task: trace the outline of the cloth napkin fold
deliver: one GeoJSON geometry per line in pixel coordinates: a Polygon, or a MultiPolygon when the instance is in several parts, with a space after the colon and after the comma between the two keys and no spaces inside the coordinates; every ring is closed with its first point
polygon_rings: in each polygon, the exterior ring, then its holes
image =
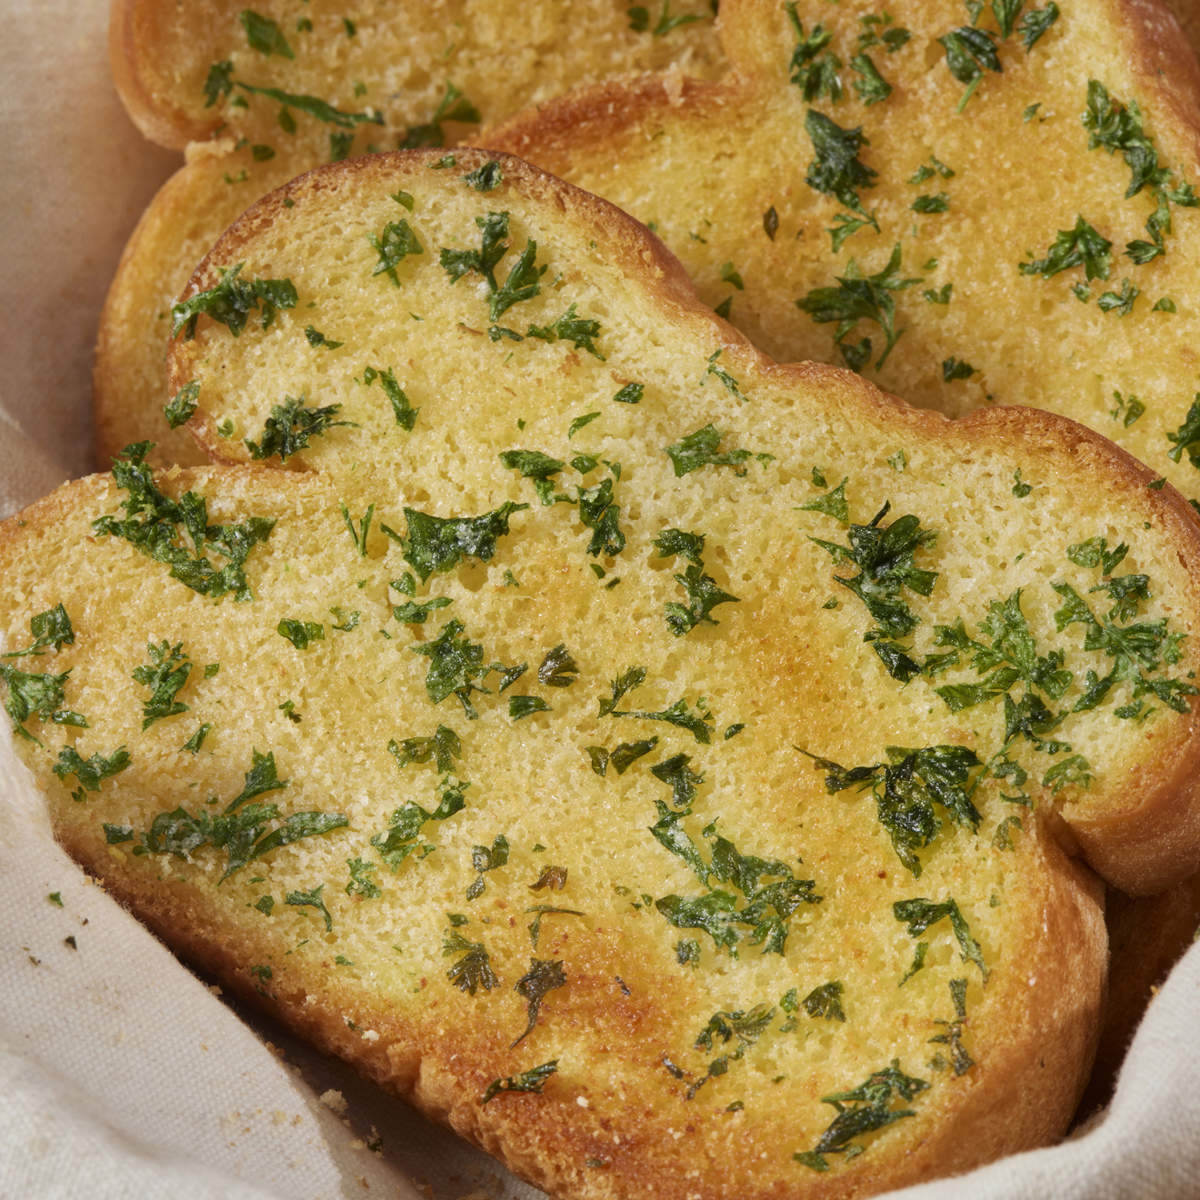
{"type": "MultiPolygon", "coordinates": [[[[0,1123],[0,1196],[101,1200],[170,1195],[175,1200],[315,1200],[366,1195],[443,1200],[535,1200],[540,1194],[392,1098],[260,1021],[250,1026],[81,873],[54,845],[39,799],[4,735],[0,739],[0,1123]]],[[[129,123],[111,86],[107,65],[105,0],[0,0],[6,38],[0,46],[0,129],[8,160],[0,179],[0,452],[0,518],[91,468],[89,375],[97,315],[126,236],[157,185],[177,166],[177,158],[146,143],[129,123]]],[[[1169,1200],[1200,1195],[1200,1036],[1200,951],[1197,946],[1171,975],[1137,1034],[1109,1111],[1084,1137],[994,1164],[965,1178],[895,1192],[905,1200],[1043,1200],[1169,1200]]]]}

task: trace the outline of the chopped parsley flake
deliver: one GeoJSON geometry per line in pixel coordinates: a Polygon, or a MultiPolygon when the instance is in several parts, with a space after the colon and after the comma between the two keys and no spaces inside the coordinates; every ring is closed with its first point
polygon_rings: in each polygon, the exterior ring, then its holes
{"type": "MultiPolygon", "coordinates": [[[[452,121],[476,125],[481,119],[478,109],[453,83],[447,80],[446,88],[429,123],[409,127],[399,145],[400,150],[426,146],[439,147],[445,145],[445,132],[442,125],[442,121],[452,121]]],[[[454,156],[447,156],[434,165],[438,167],[449,167],[455,165],[454,156]]]]}
{"type": "Polygon", "coordinates": [[[535,1027],[540,1009],[541,1002],[549,991],[565,986],[567,978],[562,961],[554,960],[539,960],[531,957],[529,969],[526,974],[520,978],[513,988],[527,1001],[527,1027],[511,1044],[510,1049],[515,1048],[535,1027]]]}
{"type": "Polygon", "coordinates": [[[558,1060],[555,1059],[515,1075],[495,1080],[488,1085],[480,1100],[481,1105],[486,1104],[499,1095],[510,1092],[541,1093],[547,1080],[557,1071],[558,1060]]]}
{"type": "Polygon", "coordinates": [[[369,366],[363,372],[363,383],[368,386],[377,380],[391,404],[397,425],[409,432],[414,428],[418,414],[420,410],[412,406],[406,393],[397,381],[392,369],[380,369],[369,366]]]}
{"type": "Polygon", "coordinates": [[[50,609],[46,610],[33,616],[30,622],[30,630],[33,641],[27,649],[0,654],[0,658],[11,658],[42,654],[48,647],[57,651],[64,645],[74,644],[75,634],[68,614],[61,602],[50,609]]]}
{"type": "Polygon", "coordinates": [[[282,618],[277,627],[277,632],[293,644],[297,650],[306,650],[312,642],[324,640],[324,627],[320,623],[288,618],[282,618]]]}
{"type": "Polygon", "coordinates": [[[282,405],[273,405],[258,443],[248,438],[243,440],[255,460],[277,456],[285,463],[289,457],[308,447],[312,437],[325,435],[331,427],[351,426],[355,423],[336,419],[341,408],[339,404],[320,407],[307,405],[303,397],[295,398],[288,396],[282,405]]]}
{"type": "Polygon", "coordinates": [[[81,790],[73,795],[75,799],[82,799],[82,790],[98,791],[101,783],[125,770],[131,762],[131,757],[123,746],[107,756],[95,752],[88,759],[84,760],[72,745],[61,749],[57,760],[52,767],[54,774],[64,780],[74,775],[82,786],[81,790]]]}
{"type": "Polygon", "coordinates": [[[424,252],[419,240],[407,221],[402,219],[386,224],[378,235],[368,234],[367,239],[378,255],[378,261],[372,272],[372,276],[386,274],[397,288],[401,285],[396,268],[409,255],[419,255],[424,252]]]}
{"type": "MultiPolygon", "coordinates": [[[[805,128],[812,142],[816,158],[808,165],[805,182],[815,190],[834,197],[841,203],[855,212],[866,215],[858,193],[860,189],[873,187],[878,172],[859,161],[858,154],[862,147],[869,144],[860,127],[845,130],[819,111],[809,109],[805,119],[805,128]]],[[[873,227],[878,228],[873,218],[868,218],[873,227]]]]}
{"type": "Polygon", "coordinates": [[[827,48],[834,35],[820,23],[815,24],[809,34],[805,35],[794,0],[790,0],[784,6],[797,40],[790,62],[790,81],[799,88],[806,101],[811,102],[823,96],[835,102],[842,98],[843,88],[839,72],[843,64],[836,54],[827,48]]]}
{"type": "Polygon", "coordinates": [[[1040,274],[1045,278],[1067,269],[1082,265],[1087,280],[1108,279],[1111,267],[1111,242],[1100,234],[1080,214],[1072,230],[1060,230],[1044,258],[1019,263],[1020,272],[1027,275],[1040,274]]]}
{"type": "Polygon", "coordinates": [[[829,552],[835,560],[847,562],[860,568],[859,574],[849,577],[834,575],[834,579],[859,597],[877,624],[877,632],[898,639],[909,635],[920,621],[902,598],[905,588],[922,596],[930,596],[937,577],[937,573],[915,566],[914,557],[918,550],[933,543],[937,533],[921,529],[919,517],[908,515],[898,518],[888,526],[881,523],[890,510],[890,504],[886,503],[867,526],[851,524],[848,531],[849,547],[815,538],[810,539],[829,552]]]}
{"type": "Polygon", "coordinates": [[[182,332],[187,340],[192,339],[200,315],[205,315],[226,326],[236,338],[243,331],[251,312],[258,308],[261,314],[261,326],[264,330],[270,327],[279,311],[294,308],[298,301],[298,295],[290,279],[261,279],[245,280],[239,277],[244,263],[239,263],[228,269],[217,267],[221,280],[210,289],[198,293],[172,306],[172,336],[176,337],[182,332]]]}
{"type": "Polygon", "coordinates": [[[503,181],[503,173],[499,162],[495,160],[489,160],[473,171],[463,176],[464,181],[478,192],[488,192],[494,190],[503,181]]]}
{"type": "Polygon", "coordinates": [[[955,900],[951,899],[938,903],[920,897],[907,900],[896,901],[893,905],[893,912],[896,920],[906,923],[908,936],[916,938],[931,926],[948,917],[959,948],[961,960],[973,962],[978,966],[985,981],[988,973],[979,944],[971,935],[968,924],[955,900]]]}
{"type": "Polygon", "coordinates": [[[285,896],[285,903],[290,906],[303,907],[313,907],[321,914],[327,932],[332,931],[332,918],[322,898],[324,883],[306,891],[296,890],[287,892],[285,896]]]}
{"type": "Polygon", "coordinates": [[[208,525],[206,499],[190,490],[174,501],[159,490],[144,459],[152,444],[144,442],[127,446],[113,463],[113,479],[129,494],[122,504],[124,519],[108,514],[92,522],[95,534],[121,537],[150,558],[170,565],[171,576],[201,594],[217,598],[231,592],[241,601],[252,597],[244,572],[245,561],[252,548],[269,537],[275,520],[255,516],[235,525],[208,525]],[[212,548],[228,559],[225,566],[217,569],[202,551],[212,548]],[[184,543],[185,534],[192,544],[192,550],[184,543]]]}
{"type": "Polygon", "coordinates": [[[894,1060],[890,1066],[874,1073],[854,1090],[823,1097],[822,1102],[832,1105],[838,1113],[812,1150],[794,1153],[793,1159],[819,1172],[828,1171],[829,1164],[825,1156],[832,1153],[843,1153],[850,1157],[862,1152],[865,1147],[851,1140],[885,1127],[898,1120],[915,1115],[914,1109],[893,1107],[896,1099],[909,1102],[929,1086],[926,1081],[905,1075],[899,1068],[899,1060],[894,1060]]]}
{"type": "Polygon", "coordinates": [[[384,527],[386,533],[400,543],[404,559],[415,569],[423,583],[434,573],[445,573],[455,568],[464,558],[473,557],[487,563],[495,555],[498,538],[509,534],[509,520],[513,513],[527,509],[529,505],[506,502],[494,511],[474,517],[438,517],[409,508],[404,509],[407,522],[407,533],[403,538],[384,527]]]}
{"type": "Polygon", "coordinates": [[[274,54],[290,59],[294,59],[294,52],[276,22],[249,9],[245,9],[238,16],[245,30],[248,42],[251,48],[266,56],[274,54]]]}
{"type": "Polygon", "coordinates": [[[719,624],[710,614],[717,605],[732,602],[739,602],[739,598],[721,589],[714,578],[703,573],[703,563],[700,558],[704,543],[704,536],[669,528],[653,540],[660,556],[669,557],[681,554],[690,559],[683,575],[675,575],[675,580],[685,591],[689,603],[667,602],[665,606],[667,625],[676,637],[683,636],[702,623],[719,624]]]}
{"type": "MultiPolygon", "coordinates": [[[[421,841],[422,828],[428,821],[446,821],[465,807],[464,792],[471,784],[446,777],[439,782],[439,802],[436,808],[430,811],[411,801],[393,811],[388,828],[371,836],[370,843],[393,873],[398,871],[405,860],[415,852],[424,858],[434,847],[421,841]]],[[[439,770],[442,761],[439,754],[439,770]]]]}
{"type": "Polygon", "coordinates": [[[970,26],[961,26],[938,38],[938,42],[944,49],[946,62],[951,75],[966,86],[966,90],[958,106],[959,112],[963,109],[981,81],[985,71],[1000,73],[1002,69],[996,49],[996,37],[991,32],[970,26]]]}
{"type": "Polygon", "coordinates": [[[147,648],[151,663],[134,668],[132,676],[135,681],[151,689],[151,696],[143,702],[143,731],[158,720],[185,712],[189,707],[175,698],[186,682],[193,665],[182,652],[182,644],[178,643],[171,647],[165,638],[160,644],[148,643],[147,648]]]}
{"type": "Polygon", "coordinates": [[[597,350],[594,341],[600,331],[600,324],[597,320],[576,316],[576,306],[573,302],[554,322],[544,326],[529,325],[526,336],[552,342],[560,340],[571,342],[575,348],[585,350],[603,362],[605,357],[597,350]]]}
{"type": "Polygon", "coordinates": [[[489,212],[486,216],[474,218],[481,231],[481,244],[479,250],[454,250],[443,248],[440,253],[440,263],[453,282],[472,272],[482,275],[489,292],[489,312],[491,320],[495,321],[514,304],[528,300],[539,293],[541,276],[547,268],[536,265],[536,242],[528,240],[516,263],[512,266],[503,284],[497,282],[495,270],[508,251],[509,212],[489,212]]]}
{"type": "Polygon", "coordinates": [[[939,745],[918,749],[887,747],[887,762],[848,769],[830,760],[810,755],[816,768],[826,773],[825,786],[830,795],[852,787],[870,787],[876,799],[878,819],[890,837],[897,856],[915,878],[920,876],[921,864],[916,851],[931,844],[942,826],[934,805],[944,810],[954,823],[977,831],[981,817],[970,797],[973,790],[971,772],[982,765],[975,752],[963,746],[939,745]]]}
{"type": "Polygon", "coordinates": [[[234,84],[248,93],[262,95],[292,109],[303,112],[320,121],[349,129],[363,123],[384,124],[383,113],[356,113],[339,110],[320,98],[306,94],[289,93],[276,88],[251,85],[236,79],[234,84]]]}
{"type": "Polygon", "coordinates": [[[627,9],[630,29],[635,32],[649,32],[654,36],[664,36],[674,29],[703,19],[699,14],[687,14],[671,15],[669,11],[669,0],[664,0],[656,22],[652,27],[650,23],[650,11],[646,6],[636,5],[627,9]]]}
{"type": "Polygon", "coordinates": [[[847,344],[845,339],[861,319],[875,322],[885,334],[885,346],[875,366],[881,369],[893,346],[904,331],[895,329],[895,294],[923,281],[918,278],[902,278],[900,274],[901,248],[897,242],[887,264],[877,274],[864,276],[854,259],[849,262],[845,277],[837,277],[837,286],[818,287],[796,301],[796,305],[818,323],[837,323],[834,340],[847,366],[857,371],[869,361],[872,351],[872,340],[866,336],[856,343],[847,344]]]}
{"type": "Polygon", "coordinates": [[[170,428],[174,429],[186,423],[194,413],[196,408],[200,390],[200,383],[196,380],[192,380],[182,386],[163,409],[164,415],[170,428]]]}
{"type": "Polygon", "coordinates": [[[842,1022],[846,1019],[842,1005],[843,983],[836,981],[831,981],[812,990],[801,1002],[806,1013],[811,1017],[842,1022]]]}
{"type": "Polygon", "coordinates": [[[738,449],[722,453],[717,450],[724,435],[711,423],[664,448],[671,460],[676,477],[681,477],[705,466],[731,466],[735,468],[735,474],[744,475],[745,471],[740,465],[755,455],[750,450],[738,449]]]}

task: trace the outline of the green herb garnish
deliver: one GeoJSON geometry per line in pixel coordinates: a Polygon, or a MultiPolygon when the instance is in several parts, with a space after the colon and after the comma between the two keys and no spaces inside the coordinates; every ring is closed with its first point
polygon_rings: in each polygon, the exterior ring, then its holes
{"type": "Polygon", "coordinates": [[[192,664],[182,652],[182,643],[177,643],[172,648],[165,638],[160,644],[148,643],[147,648],[151,663],[134,668],[132,679],[151,689],[151,696],[143,702],[143,731],[158,720],[188,711],[188,706],[177,700],[176,696],[185,684],[191,671],[192,664]]]}
{"type": "Polygon", "coordinates": [[[282,405],[273,405],[258,443],[246,438],[244,442],[254,459],[259,460],[278,456],[283,463],[291,456],[308,447],[312,437],[325,435],[329,429],[339,426],[354,426],[353,422],[335,419],[342,408],[340,404],[319,407],[307,405],[303,397],[295,398],[288,396],[282,405]]]}
{"type": "Polygon", "coordinates": [[[205,315],[226,326],[234,337],[241,335],[252,311],[259,308],[261,325],[264,330],[270,327],[279,311],[294,308],[298,301],[298,295],[290,279],[261,279],[245,280],[239,277],[244,263],[239,263],[228,269],[217,267],[221,280],[210,289],[200,292],[172,305],[172,337],[178,337],[181,331],[188,340],[194,337],[199,315],[205,315]]]}
{"type": "Polygon", "coordinates": [[[824,1172],[830,1168],[825,1155],[832,1153],[844,1153],[851,1157],[863,1151],[863,1146],[851,1140],[882,1128],[898,1120],[915,1115],[915,1110],[893,1108],[896,1099],[911,1102],[917,1094],[929,1086],[926,1081],[906,1075],[899,1070],[899,1060],[893,1060],[890,1066],[874,1073],[854,1090],[823,1097],[821,1102],[831,1104],[838,1114],[811,1151],[796,1152],[792,1158],[814,1170],[824,1172]]]}

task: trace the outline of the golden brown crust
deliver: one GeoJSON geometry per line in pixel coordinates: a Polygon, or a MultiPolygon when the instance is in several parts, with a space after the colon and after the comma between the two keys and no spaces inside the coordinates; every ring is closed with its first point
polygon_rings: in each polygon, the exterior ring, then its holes
{"type": "MultiPolygon", "coordinates": [[[[155,0],[113,0],[110,40],[114,78],[131,116],[146,135],[168,147],[187,148],[189,163],[151,202],[122,260],[102,314],[94,376],[95,420],[101,458],[110,459],[131,442],[154,440],[153,462],[201,463],[190,437],[167,429],[160,415],[168,397],[162,364],[166,313],[194,268],[223,230],[253,201],[330,156],[327,126],[301,118],[299,130],[285,136],[277,123],[277,108],[204,107],[203,82],[210,63],[233,61],[238,77],[335,100],[351,77],[370,97],[384,95],[386,130],[370,124],[351,148],[354,154],[401,141],[407,125],[428,121],[443,97],[447,72],[485,119],[498,119],[524,100],[548,98],[560,85],[653,67],[717,75],[724,67],[709,17],[674,28],[668,38],[636,33],[622,4],[521,6],[515,20],[511,0],[464,5],[458,0],[415,6],[306,5],[291,16],[315,22],[315,29],[294,42],[297,61],[251,53],[238,17],[243,7],[213,0],[164,5],[155,0]],[[342,21],[355,17],[358,58],[336,65],[350,43],[342,21]],[[457,30],[449,61],[442,30],[457,30]],[[517,24],[525,40],[517,46],[510,35],[517,24]],[[289,80],[299,67],[302,83],[289,80]]],[[[452,139],[472,126],[450,121],[442,135],[452,139]]],[[[264,13],[281,19],[287,32],[294,23],[278,7],[264,13]]]]}
{"type": "Polygon", "coordinates": [[[384,112],[386,122],[395,132],[432,119],[448,78],[487,119],[507,114],[520,104],[547,98],[581,81],[665,69],[701,75],[718,75],[724,68],[711,13],[697,4],[690,19],[663,36],[635,29],[624,6],[604,0],[564,7],[553,3],[514,5],[511,0],[440,0],[432,4],[399,3],[383,8],[367,3],[270,4],[261,15],[275,22],[291,53],[258,53],[249,44],[239,4],[218,0],[163,4],[155,0],[112,0],[109,49],[118,90],[131,116],[148,138],[178,150],[225,125],[234,135],[259,140],[278,134],[274,112],[257,111],[249,94],[250,108],[208,101],[203,87],[211,64],[231,62],[235,79],[315,96],[335,104],[351,99],[346,80],[356,81],[384,112]]]}
{"type": "Polygon", "coordinates": [[[187,163],[165,182],[142,216],[123,251],[100,317],[92,376],[96,449],[101,462],[111,462],[129,443],[147,440],[156,443],[152,460],[158,464],[199,465],[208,460],[187,429],[170,429],[162,413],[172,394],[166,377],[165,360],[171,332],[170,310],[192,270],[208,250],[218,230],[233,222],[260,189],[277,188],[294,173],[286,161],[253,165],[243,152],[232,154],[225,143],[194,148],[187,163]],[[253,171],[252,182],[232,182],[241,171],[253,171]]]}
{"type": "MultiPolygon", "coordinates": [[[[883,364],[876,325],[860,319],[843,343],[852,350],[864,333],[876,343],[861,368],[888,390],[955,416],[991,403],[1032,404],[1063,413],[1116,439],[1190,495],[1195,469],[1167,454],[1187,412],[1193,332],[1185,303],[1169,318],[1152,305],[1190,294],[1198,271],[1188,206],[1172,207],[1174,232],[1153,264],[1132,264],[1118,248],[1145,235],[1151,202],[1123,197],[1129,174],[1120,154],[1089,148],[1088,132],[1078,123],[1091,78],[1122,103],[1137,102],[1162,165],[1188,181],[1200,170],[1200,74],[1165,13],[1154,3],[1074,5],[1027,51],[1015,35],[998,41],[1002,72],[987,74],[960,114],[963,86],[951,77],[936,37],[962,20],[954,4],[888,7],[893,23],[913,35],[896,53],[870,50],[893,91],[885,100],[863,105],[853,96],[853,73],[842,71],[842,98],[804,98],[791,76],[796,37],[781,7],[766,0],[736,0],[722,8],[722,36],[733,70],[720,83],[696,83],[676,92],[663,78],[600,87],[536,108],[480,133],[480,143],[519,154],[655,223],[710,305],[729,303],[731,319],[775,358],[839,358],[834,321],[819,324],[796,306],[852,268],[878,273],[896,246],[902,254],[896,273],[919,281],[895,290],[895,328],[904,330],[883,364]],[[878,176],[859,189],[859,203],[881,224],[879,233],[864,225],[831,249],[830,235],[848,215],[843,200],[816,192],[804,178],[814,151],[804,123],[810,108],[863,135],[860,161],[878,176]],[[1082,271],[1023,277],[1017,264],[1040,256],[1075,212],[1085,214],[1114,246],[1108,284],[1084,288],[1082,271]],[[1097,309],[1097,292],[1120,287],[1123,275],[1142,293],[1126,316],[1097,309]],[[941,193],[946,212],[914,216],[911,206],[921,193],[941,193]],[[1123,424],[1120,407],[1131,394],[1146,406],[1143,418],[1123,424]],[[1048,191],[1035,182],[1051,175],[1071,189],[1048,191]],[[944,368],[964,360],[973,370],[966,378],[944,368]],[[930,167],[931,151],[948,175],[930,167]]],[[[845,64],[867,6],[843,7],[823,21],[834,51],[845,64]]]]}

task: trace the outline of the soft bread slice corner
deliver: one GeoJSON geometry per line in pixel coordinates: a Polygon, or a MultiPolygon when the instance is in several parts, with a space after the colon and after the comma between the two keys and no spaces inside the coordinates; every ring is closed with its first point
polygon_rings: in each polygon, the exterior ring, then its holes
{"type": "Polygon", "coordinates": [[[1198,533],[1183,499],[1112,444],[1059,416],[1000,408],[957,421],[910,408],[832,366],[773,364],[701,305],[663,245],[617,209],[509,157],[440,150],[357,159],[312,172],[257,205],[222,239],[183,297],[170,364],[175,389],[192,388],[196,434],[229,465],[150,478],[137,448],[106,478],[73,484],[3,527],[3,645],[7,702],[64,844],[165,937],[238,988],[464,1133],[557,1197],[857,1196],[956,1171],[1059,1136],[1087,1079],[1107,962],[1099,885],[1084,859],[1123,887],[1160,887],[1183,875],[1197,808],[1198,533]]]}

